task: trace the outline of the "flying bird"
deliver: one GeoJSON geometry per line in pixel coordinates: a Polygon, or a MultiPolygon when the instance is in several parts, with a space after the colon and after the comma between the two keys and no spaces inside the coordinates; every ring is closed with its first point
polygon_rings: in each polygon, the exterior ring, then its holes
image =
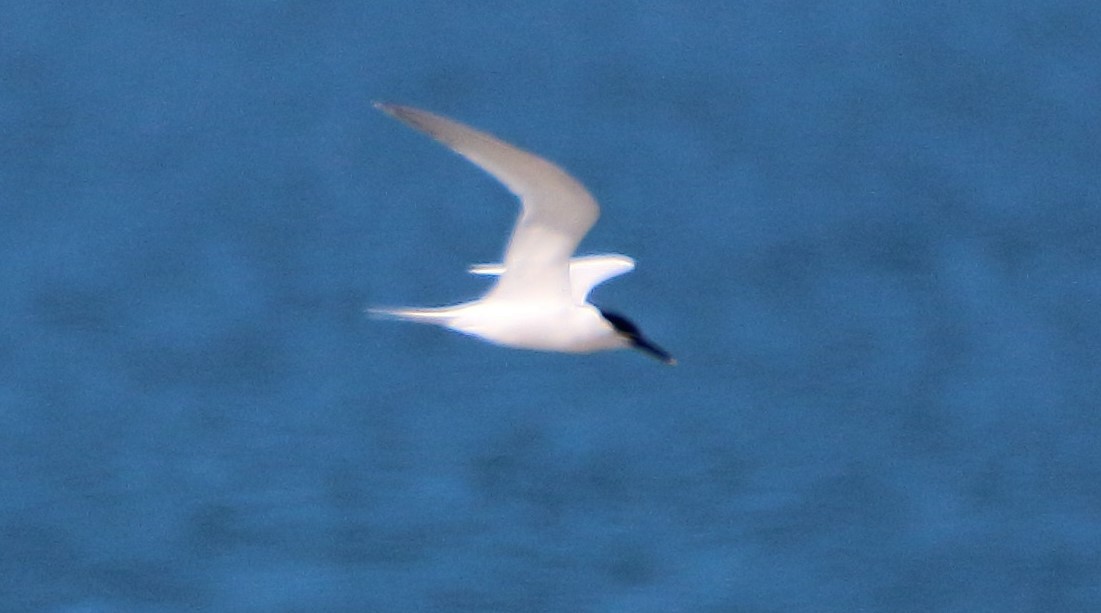
{"type": "Polygon", "coordinates": [[[372,313],[401,320],[438,325],[502,346],[535,350],[580,353],[636,347],[669,365],[677,363],[670,354],[642,335],[638,327],[624,316],[597,307],[588,302],[588,295],[596,285],[634,269],[634,259],[618,254],[573,257],[575,249],[599,217],[599,206],[582,184],[554,164],[487,134],[445,117],[411,107],[376,102],[375,107],[425,133],[489,173],[521,200],[521,210],[501,264],[478,264],[469,268],[475,274],[496,276],[496,283],[480,299],[451,306],[431,308],[373,308],[372,313]]]}

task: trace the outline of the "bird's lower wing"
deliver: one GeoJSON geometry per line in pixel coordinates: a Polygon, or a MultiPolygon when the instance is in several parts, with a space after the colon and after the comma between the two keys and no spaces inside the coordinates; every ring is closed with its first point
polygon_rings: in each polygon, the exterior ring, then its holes
{"type": "MultiPolygon", "coordinates": [[[[602,254],[573,257],[569,260],[571,291],[574,302],[579,304],[585,302],[589,293],[598,285],[605,281],[633,270],[636,262],[629,256],[618,254],[602,254]]],[[[506,267],[502,264],[495,263],[491,264],[473,264],[467,269],[470,273],[478,275],[496,276],[504,273],[506,267]]]]}

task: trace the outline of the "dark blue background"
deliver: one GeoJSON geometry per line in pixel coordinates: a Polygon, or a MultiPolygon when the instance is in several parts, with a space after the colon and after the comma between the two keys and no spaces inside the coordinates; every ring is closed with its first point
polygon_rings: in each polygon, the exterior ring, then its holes
{"type": "Polygon", "coordinates": [[[1075,611],[1101,608],[1101,265],[1101,11],[1095,2],[574,2],[2,2],[0,53],[0,609],[8,610],[745,611],[1075,611]],[[517,208],[505,191],[454,154],[370,108],[375,98],[420,106],[493,132],[561,163],[592,189],[605,213],[581,250],[634,255],[639,269],[597,290],[596,302],[629,315],[682,362],[674,369],[627,351],[581,357],[506,350],[430,328],[367,319],[366,304],[444,304],[476,296],[487,283],[463,273],[467,263],[497,260],[517,208]]]}

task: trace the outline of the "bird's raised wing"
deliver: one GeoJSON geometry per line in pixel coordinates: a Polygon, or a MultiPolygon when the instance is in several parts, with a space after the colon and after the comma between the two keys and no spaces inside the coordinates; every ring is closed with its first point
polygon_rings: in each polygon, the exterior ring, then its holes
{"type": "Polygon", "coordinates": [[[410,107],[376,103],[376,107],[443,143],[497,179],[521,200],[522,210],[514,228],[504,258],[504,272],[485,298],[513,302],[572,302],[569,260],[581,240],[599,216],[599,208],[595,200],[581,184],[555,165],[487,134],[446,118],[410,107]]]}

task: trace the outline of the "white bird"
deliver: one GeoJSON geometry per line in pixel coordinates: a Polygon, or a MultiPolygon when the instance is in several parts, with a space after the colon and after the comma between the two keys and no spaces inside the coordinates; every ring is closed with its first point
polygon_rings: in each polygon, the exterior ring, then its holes
{"type": "Polygon", "coordinates": [[[498,276],[495,285],[480,299],[456,305],[436,308],[371,308],[372,313],[413,322],[435,324],[506,347],[575,353],[637,347],[668,364],[677,363],[671,355],[644,337],[636,325],[621,315],[599,309],[586,300],[595,285],[634,269],[634,259],[618,254],[572,257],[575,249],[599,216],[599,205],[582,185],[556,165],[489,135],[442,116],[405,106],[375,103],[379,109],[436,139],[490,174],[521,200],[522,210],[506,250],[503,264],[483,264],[470,267],[471,273],[498,276]]]}

